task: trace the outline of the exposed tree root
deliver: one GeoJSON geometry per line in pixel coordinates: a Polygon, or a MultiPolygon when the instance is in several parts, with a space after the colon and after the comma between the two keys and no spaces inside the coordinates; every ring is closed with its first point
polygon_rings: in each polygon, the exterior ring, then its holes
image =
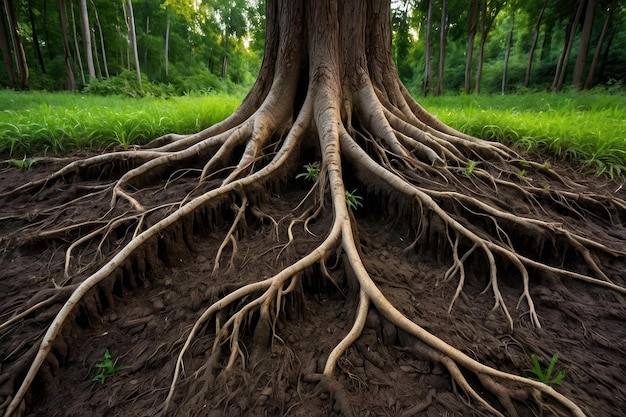
{"type": "MultiPolygon", "coordinates": [[[[302,58],[290,34],[269,42],[270,56],[293,64],[277,68],[271,80],[262,78],[238,112],[224,122],[194,135],[166,135],[143,147],[74,161],[51,175],[5,192],[0,197],[7,199],[26,194],[51,195],[50,187],[59,187],[68,197],[46,212],[26,214],[17,233],[0,237],[2,245],[70,238],[72,242],[66,250],[63,282],[56,283],[50,298],[10,308],[0,325],[0,332],[10,332],[27,316],[65,300],[37,343],[19,350],[19,369],[11,368],[13,378],[4,378],[0,408],[6,417],[15,416],[65,324],[88,294],[133,260],[138,251],[178,227],[185,237],[194,214],[207,208],[218,211],[230,207],[233,216],[213,261],[213,276],[226,272],[221,263],[230,249],[229,269],[239,257],[237,242],[249,216],[270,223],[280,241],[279,222],[259,208],[269,190],[280,189],[294,178],[298,164],[320,162],[320,173],[289,221],[286,242],[277,242],[278,257],[295,246],[294,230],[297,226],[320,240],[316,247],[273,275],[238,287],[217,298],[196,320],[179,350],[163,413],[173,412],[179,386],[188,378],[254,366],[250,350],[271,348],[273,343],[288,344],[281,338],[278,320],[287,298],[301,288],[301,276],[317,270],[316,279],[337,285],[326,265],[334,262],[355,280],[354,318],[349,330],[329,353],[322,369],[314,370],[308,379],[322,381],[331,390],[340,359],[362,334],[368,313],[373,310],[412,339],[405,351],[442,364],[460,389],[493,415],[518,415],[517,407],[528,401],[543,402],[572,416],[585,416],[577,404],[546,384],[486,366],[421,327],[386,299],[375,279],[393,281],[393,276],[372,277],[364,265],[359,246],[357,224],[346,191],[357,189],[368,205],[396,218],[413,231],[406,252],[417,252],[427,242],[438,242],[433,250],[450,266],[439,283],[459,279],[447,312],[464,293],[470,269],[481,277],[508,326],[514,327],[514,319],[503,297],[500,286],[513,282],[521,283],[518,306],[536,327],[542,326],[531,293],[532,277],[543,274],[581,281],[626,294],[623,279],[606,276],[602,262],[626,256],[624,223],[626,203],[619,198],[586,189],[544,165],[529,161],[502,144],[477,140],[441,124],[416,104],[396,78],[374,70],[390,62],[370,63],[369,71],[352,67],[358,59],[341,64],[339,55],[323,48],[335,42],[322,28],[308,30],[317,40],[311,51],[307,93],[297,90],[302,58]],[[204,328],[214,329],[213,347],[206,363],[198,369],[185,369],[184,359],[204,328]],[[95,190],[86,187],[72,195],[68,178],[85,176],[104,165],[111,173],[107,188],[95,190]],[[310,224],[330,210],[333,226],[317,235],[310,231],[310,224]],[[75,213],[80,204],[97,197],[103,202],[94,213],[75,213]],[[484,397],[468,379],[468,373],[497,398],[496,404],[484,397]],[[254,322],[254,346],[245,346],[242,335],[254,322]],[[160,189],[174,189],[175,200],[160,201],[160,189]],[[356,74],[346,82],[339,81],[337,67],[356,74]],[[582,261],[570,270],[568,259],[574,257],[582,261]],[[590,219],[597,227],[588,229],[582,219],[590,219]]],[[[283,13],[302,14],[300,7],[284,5],[283,13]]],[[[205,380],[197,395],[203,395],[211,381],[205,380]]],[[[342,398],[339,409],[348,415],[349,407],[342,398]]],[[[178,254],[157,254],[174,259],[178,254]]]]}

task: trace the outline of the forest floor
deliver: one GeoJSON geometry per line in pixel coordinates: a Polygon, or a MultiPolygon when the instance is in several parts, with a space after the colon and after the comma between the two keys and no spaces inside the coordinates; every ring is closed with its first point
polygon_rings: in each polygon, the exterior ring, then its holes
{"type": "MultiPolygon", "coordinates": [[[[83,306],[66,325],[49,361],[42,369],[26,400],[25,416],[149,416],[157,414],[167,394],[178,352],[195,320],[219,297],[244,284],[264,278],[318,245],[332,217],[324,216],[308,227],[315,236],[297,231],[294,243],[280,253],[287,240],[287,229],[292,212],[307,191],[302,187],[269,196],[262,206],[266,214],[280,220],[277,239],[274,225],[249,218],[246,230],[238,235],[238,252],[229,271],[225,265],[231,254],[225,251],[222,269],[213,277],[214,257],[234,215],[227,209],[211,228],[195,227],[193,236],[186,236],[184,247],[170,247],[142,278],[121,272],[111,277],[108,285],[93,289],[95,304],[83,306]],[[122,368],[103,383],[92,380],[99,370],[95,367],[107,349],[122,368]]],[[[450,259],[437,259],[428,248],[405,254],[410,237],[405,226],[367,208],[367,198],[355,215],[359,222],[359,236],[365,266],[391,302],[416,323],[483,363],[508,372],[528,376],[531,354],[537,354],[545,368],[553,354],[559,353],[555,371],[568,370],[557,390],[575,401],[590,416],[623,416],[626,405],[626,300],[608,289],[558,278],[534,277],[530,289],[543,328],[532,328],[524,308],[514,310],[522,285],[507,279],[505,270],[501,274],[501,292],[513,315],[515,327],[510,329],[500,310],[492,311],[493,295],[482,292],[488,280],[478,274],[469,274],[462,296],[448,315],[447,309],[455,291],[457,282],[436,285],[450,264],[450,259]]],[[[338,402],[307,376],[322,370],[326,356],[350,329],[359,293],[349,286],[350,279],[330,271],[338,286],[320,284],[312,277],[304,277],[299,295],[288,299],[278,323],[270,357],[261,358],[252,366],[219,375],[200,406],[186,406],[182,398],[192,398],[199,386],[189,382],[188,392],[175,398],[177,415],[220,416],[337,416],[338,402]]],[[[420,346],[371,313],[363,333],[340,361],[335,376],[355,416],[479,416],[488,414],[454,387],[445,368],[420,356],[420,346]]],[[[13,247],[0,244],[0,323],[8,319],[11,308],[38,288],[62,281],[65,251],[72,242],[59,239],[51,242],[13,247]]],[[[15,328],[0,333],[0,362],[9,364],[13,352],[38,340],[50,316],[37,313],[24,321],[19,342],[11,334],[15,328]]],[[[50,209],[50,194],[3,202],[0,211],[0,238],[15,231],[15,224],[1,219],[12,212],[50,209]]],[[[44,175],[59,167],[61,163],[36,165],[29,170],[0,167],[0,192],[44,175]]],[[[182,377],[191,381],[210,353],[214,329],[205,327],[185,358],[184,366],[192,371],[182,377]]],[[[610,189],[626,199],[626,192],[614,183],[596,178],[576,178],[598,189],[610,189]]],[[[609,276],[624,277],[624,260],[612,265],[603,265],[609,276]]],[[[549,409],[539,410],[520,407],[520,416],[552,415],[549,409]]],[[[477,380],[469,380],[481,391],[477,380]]]]}

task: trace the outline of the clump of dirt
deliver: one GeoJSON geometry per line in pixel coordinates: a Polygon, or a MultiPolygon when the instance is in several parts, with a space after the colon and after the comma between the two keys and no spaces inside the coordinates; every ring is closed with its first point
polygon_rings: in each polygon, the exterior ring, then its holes
{"type": "MultiPolygon", "coordinates": [[[[214,258],[231,223],[219,220],[235,214],[228,210],[204,210],[157,242],[150,242],[112,276],[92,290],[63,329],[24,403],[23,416],[143,416],[159,414],[170,386],[178,354],[194,322],[217,299],[246,284],[268,277],[317,246],[332,220],[327,214],[308,225],[308,231],[292,229],[296,239],[286,247],[289,223],[306,190],[295,190],[265,197],[261,204],[265,214],[281,221],[276,225],[250,215],[237,233],[237,252],[227,246],[216,274],[214,258]],[[102,383],[93,379],[99,371],[97,364],[107,349],[120,369],[102,383]]],[[[243,324],[244,365],[223,373],[224,359],[212,355],[216,325],[204,324],[183,361],[184,369],[171,412],[183,416],[327,416],[351,414],[358,416],[485,416],[485,411],[458,389],[429,347],[402,333],[370,307],[363,333],[339,360],[335,379],[318,381],[328,354],[353,326],[359,292],[340,254],[327,271],[311,268],[300,281],[296,290],[284,298],[269,347],[255,338],[257,314],[243,324]],[[318,279],[327,272],[332,279],[318,279]]],[[[468,274],[463,293],[448,314],[448,308],[457,287],[457,281],[441,282],[449,261],[439,261],[435,240],[406,252],[413,236],[394,219],[362,209],[354,213],[359,221],[360,248],[366,268],[387,297],[408,318],[480,362],[513,374],[528,376],[531,354],[537,355],[545,367],[554,353],[560,355],[554,371],[567,370],[567,375],[557,390],[575,401],[590,416],[622,416],[626,406],[626,325],[626,300],[609,290],[569,279],[535,275],[530,291],[543,328],[533,328],[524,303],[512,312],[515,323],[512,330],[499,310],[492,311],[493,295],[483,292],[489,281],[479,273],[468,274]]],[[[11,246],[9,236],[16,236],[26,224],[14,214],[26,211],[34,214],[50,209],[50,200],[26,195],[7,202],[0,212],[0,316],[3,323],[10,319],[17,305],[61,304],[69,294],[59,286],[64,280],[64,253],[72,242],[55,239],[11,246]],[[49,297],[41,297],[41,288],[47,288],[49,297]]],[[[23,377],[22,373],[11,373],[18,353],[28,350],[34,355],[43,325],[51,321],[50,309],[43,309],[26,317],[18,328],[0,329],[1,388],[11,386],[6,379],[23,377]]],[[[0,168],[0,183],[9,188],[49,173],[55,164],[25,170],[0,168]]],[[[503,276],[500,290],[507,305],[515,307],[523,284],[503,276]]],[[[623,277],[624,259],[604,266],[608,276],[623,277]]],[[[552,415],[548,404],[546,410],[520,409],[520,416],[552,415]]],[[[493,403],[497,402],[476,377],[469,382],[493,403]]],[[[0,403],[11,392],[0,392],[0,403]]]]}

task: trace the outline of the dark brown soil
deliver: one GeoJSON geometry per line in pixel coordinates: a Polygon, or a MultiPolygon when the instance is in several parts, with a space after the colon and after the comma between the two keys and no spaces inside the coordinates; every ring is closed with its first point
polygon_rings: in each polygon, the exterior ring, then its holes
{"type": "MultiPolygon", "coordinates": [[[[251,217],[238,233],[238,252],[229,271],[230,248],[224,255],[219,274],[212,276],[216,251],[229,227],[230,210],[219,211],[212,221],[197,221],[173,234],[153,257],[128,264],[86,299],[65,327],[26,400],[24,416],[150,416],[158,414],[169,388],[177,355],[195,321],[211,303],[239,286],[267,277],[316,246],[332,218],[327,214],[309,227],[314,236],[297,230],[295,243],[283,251],[291,213],[306,192],[294,189],[266,197],[262,207],[268,215],[280,220],[278,240],[272,224],[251,217]],[[93,381],[97,364],[107,348],[119,366],[127,366],[102,383],[93,381]]],[[[174,401],[178,416],[331,416],[351,411],[355,416],[467,416],[487,414],[453,385],[446,369],[424,356],[424,347],[405,337],[371,310],[364,333],[340,360],[335,383],[318,384],[309,376],[321,372],[327,355],[352,326],[358,297],[349,275],[339,267],[329,270],[337,286],[320,279],[316,270],[302,280],[301,290],[286,300],[276,330],[278,337],[266,351],[253,344],[254,318],[245,325],[246,367],[224,373],[203,365],[209,360],[214,334],[212,326],[206,325],[184,361],[186,371],[174,401]]],[[[554,353],[560,355],[554,371],[567,370],[567,376],[557,390],[575,401],[589,416],[623,416],[626,411],[626,300],[607,289],[554,277],[533,277],[531,291],[543,328],[531,328],[525,303],[515,310],[522,286],[501,273],[501,290],[516,323],[512,330],[499,310],[491,311],[494,301],[490,291],[481,294],[488,281],[478,273],[470,274],[462,297],[455,304],[451,314],[446,313],[458,282],[436,285],[449,265],[449,259],[437,260],[435,243],[406,254],[404,250],[411,238],[407,228],[394,220],[362,210],[357,211],[361,247],[368,270],[390,300],[415,322],[481,362],[507,372],[529,376],[530,354],[537,354],[545,367],[554,353]]],[[[62,281],[64,252],[71,243],[69,239],[54,239],[15,246],[1,240],[25,225],[11,217],[16,213],[50,209],[52,196],[20,198],[0,204],[0,324],[11,317],[15,308],[40,291],[62,281]]],[[[21,325],[0,332],[0,375],[13,368],[16,357],[39,341],[53,309],[47,308],[26,318],[21,325]]],[[[0,188],[4,190],[50,171],[54,164],[30,169],[0,168],[0,188]]],[[[624,283],[624,259],[604,266],[609,275],[624,283]]],[[[553,415],[549,408],[539,410],[518,406],[521,416],[553,415]]],[[[5,400],[9,384],[0,380],[0,404],[5,400]]],[[[595,179],[597,188],[618,186],[595,179]]],[[[477,390],[485,391],[477,380],[471,380],[477,390]]],[[[487,393],[487,398],[497,405],[497,400],[487,393]]],[[[53,303],[58,307],[64,296],[53,303]]]]}

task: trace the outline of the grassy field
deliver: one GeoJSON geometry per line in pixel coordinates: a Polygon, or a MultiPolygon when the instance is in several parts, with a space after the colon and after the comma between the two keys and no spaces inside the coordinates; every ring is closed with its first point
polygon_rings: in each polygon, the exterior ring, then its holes
{"type": "MultiPolygon", "coordinates": [[[[40,92],[18,93],[0,90],[0,152],[10,154],[13,158],[70,151],[85,147],[108,148],[119,145],[125,147],[133,143],[143,143],[168,132],[191,133],[222,120],[234,111],[243,98],[228,96],[197,96],[137,99],[40,92]]],[[[624,177],[626,173],[626,95],[592,91],[590,92],[546,93],[500,96],[446,96],[438,98],[418,99],[425,108],[447,124],[472,135],[513,144],[531,153],[565,158],[589,167],[598,174],[605,174],[611,177],[624,177]]]]}
{"type": "Polygon", "coordinates": [[[223,95],[135,99],[131,98],[92,96],[64,93],[50,93],[40,92],[18,93],[0,90],[0,152],[6,152],[15,157],[25,154],[44,154],[64,152],[88,147],[107,148],[119,145],[126,147],[131,144],[144,143],[166,133],[193,133],[221,121],[233,112],[243,98],[223,95]]]}

